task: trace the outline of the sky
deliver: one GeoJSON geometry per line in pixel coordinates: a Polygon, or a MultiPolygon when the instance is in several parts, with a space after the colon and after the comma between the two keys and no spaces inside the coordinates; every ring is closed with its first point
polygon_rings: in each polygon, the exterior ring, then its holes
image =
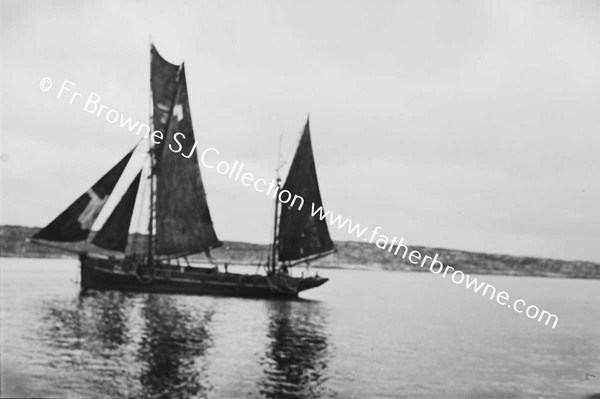
{"type": "MultiPolygon", "coordinates": [[[[383,234],[405,238],[405,243],[483,252],[600,262],[600,1],[554,1],[506,0],[488,1],[178,1],[5,1],[0,2],[1,37],[0,72],[0,223],[44,227],[101,176],[138,141],[136,135],[82,110],[83,103],[55,97],[62,81],[71,80],[83,98],[95,91],[106,106],[143,123],[149,119],[149,42],[171,63],[185,62],[192,117],[199,148],[217,147],[223,160],[243,162],[255,176],[272,180],[279,157],[290,160],[309,112],[312,140],[324,206],[366,227],[380,226],[383,234]],[[54,85],[49,92],[40,91],[40,79],[50,77],[54,85]]],[[[266,243],[270,239],[273,203],[268,197],[209,169],[201,168],[214,225],[220,239],[266,243]]],[[[331,227],[334,240],[354,239],[349,234],[331,227]]]]}

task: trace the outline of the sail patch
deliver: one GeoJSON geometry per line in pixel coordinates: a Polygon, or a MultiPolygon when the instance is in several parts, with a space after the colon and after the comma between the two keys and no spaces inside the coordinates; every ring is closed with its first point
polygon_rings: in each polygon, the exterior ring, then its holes
{"type": "Polygon", "coordinates": [[[80,225],[82,230],[90,230],[94,222],[102,209],[108,198],[108,196],[102,197],[102,198],[96,194],[91,187],[86,193],[90,199],[87,205],[77,219],[80,225]]]}

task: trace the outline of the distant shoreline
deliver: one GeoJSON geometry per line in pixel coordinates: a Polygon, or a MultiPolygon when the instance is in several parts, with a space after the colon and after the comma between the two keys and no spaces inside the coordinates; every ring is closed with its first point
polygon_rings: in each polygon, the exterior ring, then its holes
{"type": "MultiPolygon", "coordinates": [[[[567,261],[551,259],[480,253],[419,246],[409,246],[425,254],[437,253],[444,263],[470,274],[489,275],[524,276],[559,278],[600,279],[600,263],[581,261],[567,261]]],[[[339,252],[329,257],[310,264],[322,269],[377,270],[428,272],[428,268],[422,268],[367,243],[350,241],[335,242],[339,252]]],[[[76,259],[76,255],[27,243],[25,239],[32,236],[39,228],[0,225],[0,258],[27,258],[76,259]]],[[[268,251],[268,245],[226,241],[223,246],[210,252],[217,262],[226,262],[232,264],[265,262],[268,251]]],[[[191,262],[201,262],[205,260],[204,254],[190,256],[191,262]]],[[[143,240],[144,236],[132,235],[131,240],[143,240]]],[[[77,245],[65,245],[72,249],[77,249],[77,245]]]]}
{"type": "MultiPolygon", "coordinates": [[[[598,280],[600,277],[581,275],[568,276],[559,273],[543,272],[532,274],[526,274],[516,271],[509,270],[505,271],[483,270],[468,272],[472,275],[481,276],[489,275],[496,276],[519,277],[563,278],[598,280]]],[[[390,271],[397,272],[420,273],[429,272],[429,269],[411,268],[388,269],[377,266],[370,266],[350,264],[335,265],[329,264],[315,264],[310,267],[320,270],[342,270],[363,271],[367,272],[371,271],[390,271]]],[[[70,260],[76,260],[77,256],[73,255],[57,256],[22,256],[0,253],[0,259],[44,259],[53,260],[57,259],[70,260]]],[[[223,262],[229,263],[234,266],[241,266],[250,268],[257,266],[246,264],[237,264],[233,261],[229,262],[227,260],[223,262]]],[[[217,259],[218,264],[224,263],[217,259]]],[[[301,264],[298,268],[302,268],[301,264]]]]}

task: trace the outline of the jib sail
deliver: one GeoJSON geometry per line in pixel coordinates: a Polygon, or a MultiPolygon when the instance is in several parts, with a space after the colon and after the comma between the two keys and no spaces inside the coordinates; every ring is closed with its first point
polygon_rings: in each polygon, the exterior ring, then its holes
{"type": "Polygon", "coordinates": [[[34,239],[39,239],[60,242],[73,242],[86,240],[90,232],[91,228],[122,174],[134,150],[132,150],[96,183],[48,225],[33,236],[34,239]]]}
{"type": "Polygon", "coordinates": [[[141,172],[139,172],[99,232],[95,236],[92,243],[102,248],[116,251],[125,252],[129,236],[129,229],[133,213],[141,177],[141,172]]]}

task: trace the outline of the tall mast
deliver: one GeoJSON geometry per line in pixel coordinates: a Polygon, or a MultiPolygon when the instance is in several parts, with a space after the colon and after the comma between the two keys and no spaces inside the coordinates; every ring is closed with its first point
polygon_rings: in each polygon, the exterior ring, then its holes
{"type": "Polygon", "coordinates": [[[279,177],[279,171],[282,166],[281,161],[282,156],[281,151],[282,141],[283,135],[281,132],[279,139],[278,154],[276,166],[276,190],[274,212],[273,235],[273,240],[269,265],[270,270],[274,272],[276,268],[277,264],[278,230],[278,211],[279,203],[277,194],[281,186],[281,180],[279,177]]]}
{"type": "MultiPolygon", "coordinates": [[[[152,268],[154,257],[154,207],[155,163],[155,153],[151,135],[148,136],[149,144],[150,172],[150,190],[149,213],[148,238],[148,263],[152,268]]],[[[149,81],[150,85],[149,108],[149,123],[152,131],[154,131],[153,118],[153,111],[154,105],[153,100],[152,81],[152,77],[151,75],[149,81]]],[[[152,43],[151,45],[150,70],[152,75],[152,43]]]]}
{"type": "Polygon", "coordinates": [[[281,185],[281,181],[278,177],[276,181],[277,184],[276,189],[274,218],[273,241],[272,247],[270,267],[270,271],[275,271],[277,263],[277,246],[278,224],[278,215],[279,201],[277,195],[281,185]]]}

